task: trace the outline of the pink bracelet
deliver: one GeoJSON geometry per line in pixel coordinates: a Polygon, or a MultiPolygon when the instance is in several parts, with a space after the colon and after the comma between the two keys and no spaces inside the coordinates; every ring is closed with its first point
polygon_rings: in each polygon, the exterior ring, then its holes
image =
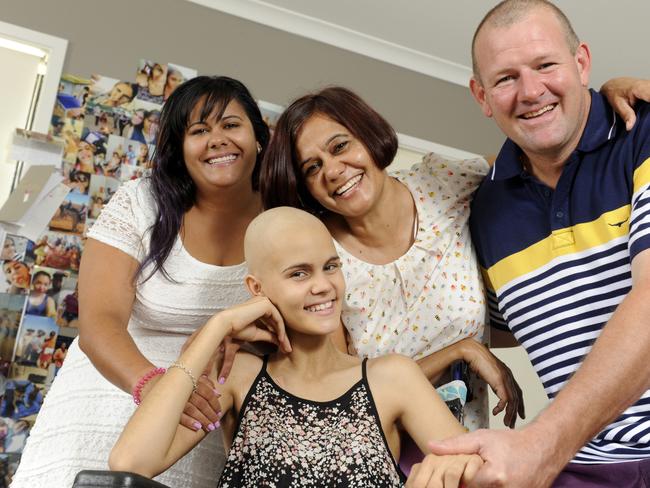
{"type": "Polygon", "coordinates": [[[141,397],[142,391],[147,382],[151,380],[155,376],[164,374],[167,370],[164,368],[158,367],[153,369],[141,377],[138,381],[134,387],[132,391],[133,400],[136,405],[140,405],[142,400],[141,397]]]}

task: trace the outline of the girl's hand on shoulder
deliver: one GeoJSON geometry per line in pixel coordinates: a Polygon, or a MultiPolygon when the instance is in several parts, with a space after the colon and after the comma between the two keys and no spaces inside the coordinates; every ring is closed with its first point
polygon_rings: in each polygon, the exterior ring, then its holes
{"type": "Polygon", "coordinates": [[[491,414],[496,415],[505,409],[504,423],[507,427],[514,428],[518,416],[525,419],[525,411],[522,391],[508,366],[497,358],[486,346],[468,337],[461,342],[463,360],[467,362],[471,370],[488,383],[499,400],[491,414]]]}
{"type": "Polygon", "coordinates": [[[265,341],[276,344],[285,352],[291,352],[291,347],[285,329],[284,322],[280,313],[267,297],[256,296],[243,303],[220,312],[216,317],[224,321],[227,328],[227,334],[234,339],[249,342],[265,341]]]}
{"type": "Polygon", "coordinates": [[[425,457],[421,463],[415,464],[412,468],[406,483],[406,488],[455,488],[462,487],[472,480],[482,465],[483,461],[480,456],[474,454],[470,455],[452,455],[438,456],[430,454],[425,457]]]}

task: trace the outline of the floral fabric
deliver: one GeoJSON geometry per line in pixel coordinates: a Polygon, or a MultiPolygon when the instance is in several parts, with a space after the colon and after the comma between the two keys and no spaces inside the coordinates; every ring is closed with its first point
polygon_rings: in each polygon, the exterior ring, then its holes
{"type": "Polygon", "coordinates": [[[266,357],[262,369],[252,386],[242,408],[239,423],[223,473],[218,486],[224,488],[249,487],[336,487],[375,488],[403,486],[403,477],[388,448],[366,377],[365,359],[362,366],[362,379],[336,400],[317,402],[299,398],[280,388],[266,372],[266,357]]]}

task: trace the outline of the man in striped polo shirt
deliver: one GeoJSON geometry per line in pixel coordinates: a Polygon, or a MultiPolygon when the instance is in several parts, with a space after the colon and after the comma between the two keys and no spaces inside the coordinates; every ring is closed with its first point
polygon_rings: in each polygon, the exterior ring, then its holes
{"type": "Polygon", "coordinates": [[[551,400],[550,406],[525,428],[512,431],[479,431],[432,447],[434,453],[478,452],[486,462],[475,480],[476,486],[546,487],[555,481],[557,487],[650,487],[650,210],[650,105],[638,103],[635,126],[629,131],[600,94],[587,89],[591,62],[589,47],[579,41],[565,16],[553,5],[542,0],[506,0],[489,12],[477,29],[473,43],[474,76],[469,87],[487,117],[492,117],[508,138],[493,167],[474,197],[470,225],[489,295],[491,322],[496,328],[510,332],[525,349],[551,400]]]}

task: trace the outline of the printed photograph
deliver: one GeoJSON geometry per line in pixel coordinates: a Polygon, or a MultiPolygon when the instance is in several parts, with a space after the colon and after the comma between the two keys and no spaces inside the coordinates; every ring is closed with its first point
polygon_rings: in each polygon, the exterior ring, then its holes
{"type": "Polygon", "coordinates": [[[57,270],[50,268],[38,266],[34,266],[32,273],[32,277],[30,291],[25,309],[26,314],[55,318],[57,310],[57,303],[50,294],[53,285],[54,275],[57,270]]]}
{"type": "Polygon", "coordinates": [[[28,239],[17,235],[7,234],[4,241],[0,255],[0,261],[11,260],[16,261],[20,261],[24,260],[28,242],[28,239]]]}
{"type": "MultiPolygon", "coordinates": [[[[96,219],[99,215],[103,207],[117,190],[121,184],[120,180],[112,177],[100,175],[92,175],[91,180],[89,193],[90,195],[90,204],[88,216],[92,219],[96,219]]],[[[91,226],[87,220],[86,227],[91,226]]],[[[122,171],[126,170],[122,167],[122,171]]]]}
{"type": "Polygon", "coordinates": [[[64,289],[59,293],[60,299],[58,310],[57,308],[56,322],[59,327],[66,327],[77,328],[78,324],[78,290],[75,286],[74,290],[64,289]]]}
{"type": "Polygon", "coordinates": [[[125,130],[124,137],[147,145],[155,145],[159,126],[160,116],[160,110],[156,109],[149,110],[141,108],[137,108],[134,112],[129,125],[125,130]]]}
{"type": "Polygon", "coordinates": [[[135,160],[135,153],[133,149],[134,142],[128,141],[123,137],[111,135],[108,140],[106,157],[102,169],[102,175],[109,177],[118,177],[121,166],[127,164],[127,160],[130,156],[135,160]],[[127,156],[127,152],[130,152],[129,156],[127,156]]]}
{"type": "Polygon", "coordinates": [[[170,63],[168,65],[167,76],[163,94],[163,101],[166,101],[179,85],[184,82],[197,76],[197,71],[193,69],[170,63]]]}
{"type": "Polygon", "coordinates": [[[0,293],[17,294],[27,294],[29,290],[29,285],[31,278],[31,265],[24,261],[9,260],[1,262],[0,277],[0,293]]]}
{"type": "Polygon", "coordinates": [[[141,167],[123,166],[120,172],[120,181],[123,182],[143,177],[149,170],[146,168],[141,167]]]}
{"type": "Polygon", "coordinates": [[[77,101],[79,107],[84,107],[87,103],[90,92],[90,87],[93,80],[70,74],[63,74],[60,80],[59,85],[58,94],[65,94],[74,97],[77,101]]]}
{"type": "Polygon", "coordinates": [[[145,102],[154,104],[161,106],[164,101],[164,92],[167,81],[168,65],[149,60],[141,59],[139,62],[138,69],[136,73],[136,82],[138,89],[135,99],[136,107],[138,102],[145,102]]]}
{"type": "Polygon", "coordinates": [[[96,131],[87,131],[85,128],[82,137],[78,144],[78,148],[74,162],[74,169],[87,173],[95,173],[100,170],[105,158],[107,147],[107,141],[108,137],[100,132],[96,131]]]}
{"type": "Polygon", "coordinates": [[[20,454],[11,454],[0,454],[0,488],[8,488],[12,481],[20,461],[20,454]]]}
{"type": "Polygon", "coordinates": [[[35,368],[47,370],[52,361],[59,327],[56,324],[54,318],[24,314],[22,322],[18,334],[17,343],[14,362],[18,365],[35,367],[35,368]]]}
{"type": "Polygon", "coordinates": [[[26,299],[25,295],[13,295],[4,293],[0,293],[0,362],[12,361],[17,335],[26,299]]]}
{"type": "Polygon", "coordinates": [[[87,132],[96,132],[106,137],[118,131],[118,122],[119,118],[115,113],[114,109],[97,105],[92,108],[88,107],[86,110],[84,120],[84,129],[83,134],[87,134],[87,132]]]}
{"type": "Polygon", "coordinates": [[[38,413],[42,405],[44,395],[42,389],[33,381],[26,379],[22,379],[12,378],[7,381],[2,399],[0,402],[0,417],[9,418],[15,421],[26,418],[35,418],[34,415],[38,413]]]}
{"type": "Polygon", "coordinates": [[[55,377],[58,373],[64,362],[71,344],[75,337],[64,336],[61,332],[57,338],[52,364],[51,364],[50,368],[54,367],[53,374],[55,377]]]}
{"type": "MultiPolygon", "coordinates": [[[[80,235],[48,231],[42,235],[35,245],[35,249],[34,253],[36,257],[35,262],[38,265],[65,271],[78,271],[82,248],[82,241],[80,235]]],[[[52,287],[57,285],[55,280],[52,287]]],[[[57,277],[53,275],[53,280],[57,277]]]]}
{"type": "Polygon", "coordinates": [[[92,75],[90,87],[90,96],[88,100],[88,106],[118,107],[126,107],[131,103],[136,94],[138,89],[136,85],[132,83],[111,78],[100,75],[92,75]]]}
{"type": "Polygon", "coordinates": [[[63,169],[64,183],[78,193],[83,194],[88,194],[89,186],[92,173],[82,171],[75,169],[73,164],[63,162],[63,169]]]}
{"type": "Polygon", "coordinates": [[[24,418],[17,419],[17,420],[7,417],[0,417],[0,452],[5,453],[22,453],[26,441],[33,423],[24,418]]]}
{"type": "Polygon", "coordinates": [[[75,192],[70,192],[61,204],[50,221],[49,226],[50,230],[59,230],[81,235],[84,231],[86,218],[90,200],[89,195],[75,192]]]}

